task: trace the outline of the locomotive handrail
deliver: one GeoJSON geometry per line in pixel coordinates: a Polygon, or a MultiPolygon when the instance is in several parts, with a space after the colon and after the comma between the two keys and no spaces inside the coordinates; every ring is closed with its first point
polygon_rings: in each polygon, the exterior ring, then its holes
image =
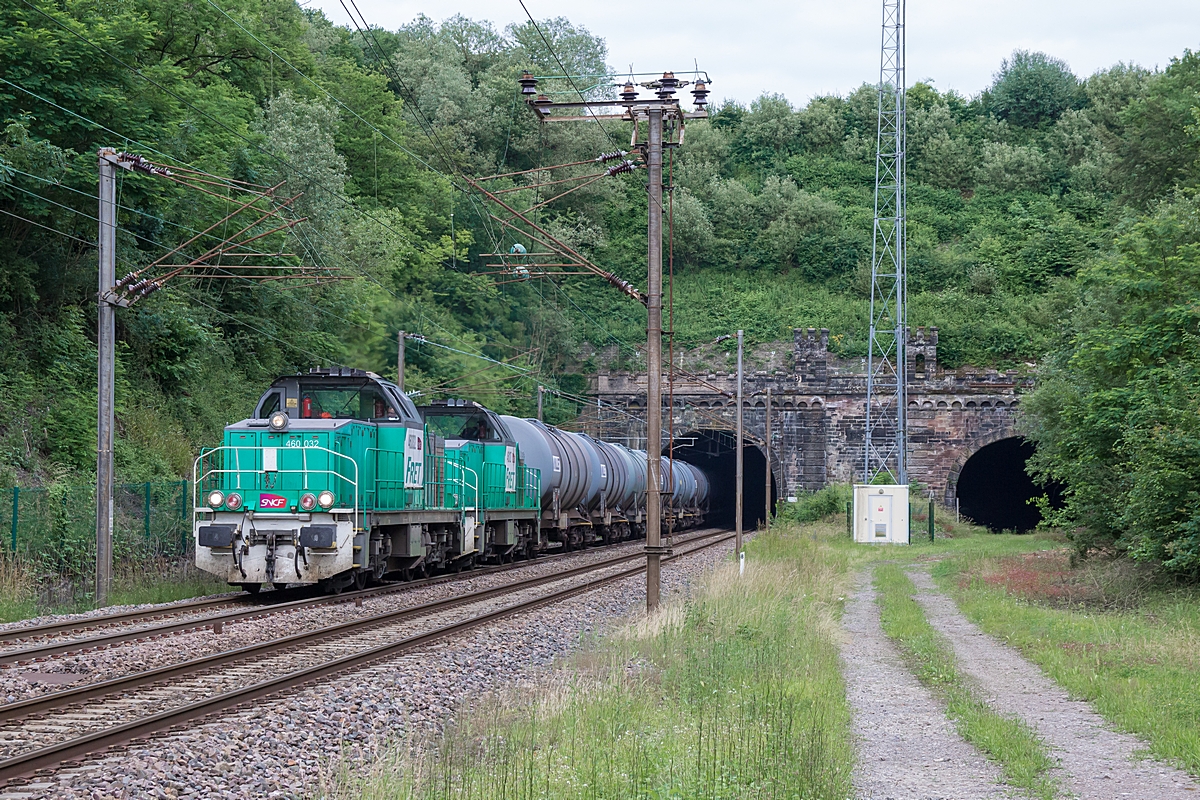
{"type": "Polygon", "coordinates": [[[523,466],[524,476],[524,495],[525,499],[522,502],[522,507],[536,508],[540,510],[541,504],[541,488],[540,481],[541,473],[538,469],[526,466],[523,466]]]}
{"type": "Polygon", "coordinates": [[[213,477],[233,473],[237,474],[235,490],[244,491],[241,478],[242,473],[264,473],[268,471],[258,466],[247,468],[240,468],[240,451],[261,451],[271,449],[292,451],[297,450],[302,451],[302,469],[277,469],[270,472],[285,474],[303,474],[303,490],[308,490],[308,476],[310,472],[324,473],[349,484],[352,488],[353,503],[352,510],[355,530],[359,529],[359,494],[358,465],[351,456],[320,446],[308,446],[301,448],[268,447],[256,445],[225,445],[217,447],[202,449],[193,466],[193,508],[196,513],[213,510],[200,503],[203,482],[213,477]],[[333,467],[325,469],[308,469],[308,451],[319,451],[348,461],[354,468],[353,478],[343,474],[333,467]],[[201,461],[221,451],[232,451],[236,463],[234,469],[217,469],[211,468],[199,475],[201,461]]]}
{"type": "MultiPolygon", "coordinates": [[[[377,447],[367,447],[364,452],[368,454],[374,453],[373,486],[371,495],[373,500],[372,508],[376,511],[381,510],[380,496],[381,492],[380,483],[400,483],[400,491],[402,495],[409,490],[404,484],[404,469],[406,465],[406,455],[404,451],[377,447]],[[379,460],[380,453],[400,459],[400,478],[380,478],[381,472],[379,460]]],[[[404,507],[408,507],[407,497],[404,497],[404,507]]],[[[424,494],[424,480],[422,480],[422,487],[420,491],[424,494]]],[[[423,500],[422,505],[427,504],[427,498],[423,500]]]]}
{"type": "Polygon", "coordinates": [[[475,502],[471,508],[463,508],[464,511],[470,510],[475,511],[479,511],[479,480],[478,473],[474,470],[459,462],[453,461],[448,461],[447,464],[452,464],[464,473],[470,473],[474,480],[473,484],[467,484],[465,474],[459,480],[464,492],[464,502],[465,500],[465,493],[468,488],[473,490],[475,502]]]}

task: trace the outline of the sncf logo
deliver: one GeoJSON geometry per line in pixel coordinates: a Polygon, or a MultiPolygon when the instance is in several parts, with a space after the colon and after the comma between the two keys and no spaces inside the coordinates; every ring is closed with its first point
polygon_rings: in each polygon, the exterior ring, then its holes
{"type": "Polygon", "coordinates": [[[262,494],[260,497],[260,508],[265,509],[276,509],[285,507],[287,501],[285,497],[273,494],[262,494]]]}

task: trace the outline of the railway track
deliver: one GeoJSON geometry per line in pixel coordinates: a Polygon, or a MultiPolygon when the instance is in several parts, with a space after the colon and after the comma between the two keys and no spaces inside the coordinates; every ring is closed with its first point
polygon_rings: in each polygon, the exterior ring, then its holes
{"type": "MultiPolygon", "coordinates": [[[[26,776],[52,773],[59,766],[72,766],[96,753],[168,731],[179,730],[198,719],[267,698],[332,675],[355,670],[492,621],[550,604],[644,571],[645,563],[624,566],[643,557],[640,551],[457,596],[348,621],[167,666],[0,707],[0,755],[0,785],[16,787],[28,781],[26,776]],[[494,601],[515,598],[515,602],[500,604],[494,601]],[[568,585],[545,588],[566,581],[568,585]]],[[[669,561],[727,541],[733,534],[719,530],[704,532],[676,543],[689,548],[669,557],[669,561]]]]}
{"type": "Polygon", "coordinates": [[[74,619],[34,626],[7,629],[0,632],[0,646],[60,635],[99,629],[206,611],[225,606],[242,605],[253,605],[255,600],[262,600],[254,596],[227,595],[193,600],[152,609],[134,610],[74,619]]]}
{"type": "Polygon", "coordinates": [[[281,613],[350,602],[359,603],[366,599],[434,585],[541,565],[575,557],[595,550],[550,554],[533,560],[473,569],[469,571],[382,585],[340,594],[312,596],[278,602],[262,596],[228,596],[202,599],[160,608],[125,612],[0,632],[0,645],[23,643],[50,637],[55,640],[0,651],[0,667],[30,663],[65,655],[73,655],[90,650],[112,647],[123,643],[179,634],[281,613]],[[80,638],[70,634],[119,627],[123,629],[80,638]],[[230,611],[196,617],[190,615],[219,610],[231,606],[230,611]],[[166,617],[168,621],[147,626],[139,625],[166,617]],[[182,615],[185,619],[171,622],[182,615]]]}

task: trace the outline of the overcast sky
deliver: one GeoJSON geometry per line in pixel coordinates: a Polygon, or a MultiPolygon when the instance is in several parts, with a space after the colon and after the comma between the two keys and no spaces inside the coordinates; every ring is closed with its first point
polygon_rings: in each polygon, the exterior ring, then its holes
{"type": "MultiPolygon", "coordinates": [[[[736,2],[701,0],[676,4],[628,0],[557,2],[524,0],[535,19],[564,16],[607,40],[610,66],[623,71],[632,63],[636,71],[691,70],[695,61],[712,76],[715,99],[734,98],[746,103],[764,91],[779,92],[799,106],[818,94],[847,92],[864,82],[878,81],[881,13],[880,0],[740,0],[736,2]]],[[[987,3],[968,0],[927,0],[908,4],[908,83],[931,78],[939,89],[955,89],[970,96],[989,84],[1002,59],[1018,48],[1040,50],[1067,61],[1081,78],[1121,60],[1161,68],[1186,48],[1200,49],[1200,0],[1011,0],[987,3]]],[[[499,27],[527,19],[518,0],[356,0],[369,23],[394,30],[422,13],[440,21],[457,13],[494,22],[499,27]]],[[[316,5],[338,24],[349,23],[340,0],[301,0],[306,5],[316,5]]]]}

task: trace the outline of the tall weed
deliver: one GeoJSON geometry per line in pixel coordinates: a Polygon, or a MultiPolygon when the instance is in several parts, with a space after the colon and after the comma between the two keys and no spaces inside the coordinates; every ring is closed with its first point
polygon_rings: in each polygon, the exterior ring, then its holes
{"type": "Polygon", "coordinates": [[[436,739],[399,741],[362,778],[343,771],[329,791],[337,797],[472,798],[760,798],[793,797],[839,800],[851,794],[850,721],[839,664],[836,600],[845,587],[847,558],[827,545],[838,531],[822,528],[820,537],[800,536],[797,527],[782,525],[748,543],[746,573],[727,563],[709,575],[689,602],[673,602],[654,615],[636,620],[584,653],[567,669],[549,677],[536,693],[498,699],[463,714],[436,739]]]}

